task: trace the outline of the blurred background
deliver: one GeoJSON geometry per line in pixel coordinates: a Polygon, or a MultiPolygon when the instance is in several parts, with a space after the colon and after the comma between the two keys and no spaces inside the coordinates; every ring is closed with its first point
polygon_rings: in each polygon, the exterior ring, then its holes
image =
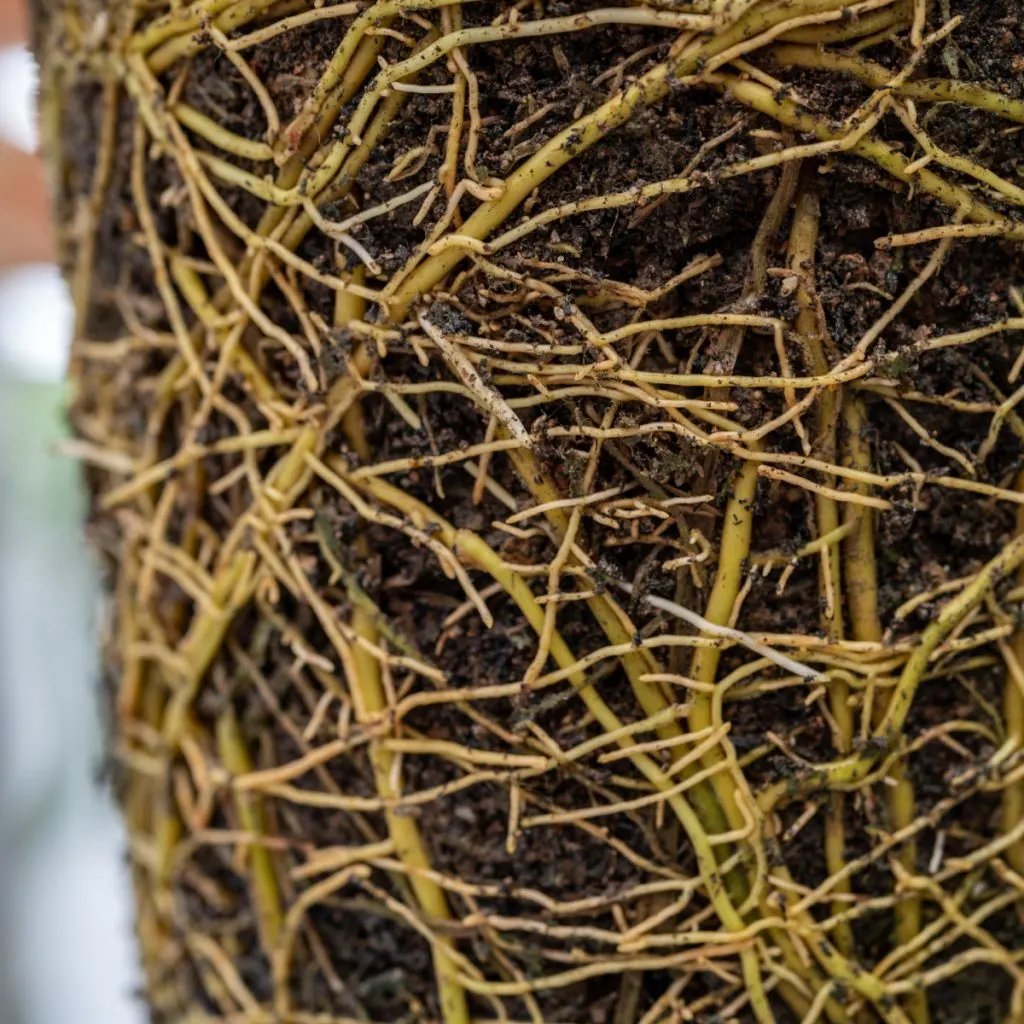
{"type": "Polygon", "coordinates": [[[0,1024],[143,1024],[123,834],[117,814],[99,780],[102,747],[94,625],[99,610],[92,560],[82,538],[83,499],[74,462],[56,453],[64,427],[62,380],[70,341],[71,313],[65,287],[54,264],[42,172],[34,155],[35,69],[21,42],[26,34],[21,0],[0,0],[0,1024]]]}

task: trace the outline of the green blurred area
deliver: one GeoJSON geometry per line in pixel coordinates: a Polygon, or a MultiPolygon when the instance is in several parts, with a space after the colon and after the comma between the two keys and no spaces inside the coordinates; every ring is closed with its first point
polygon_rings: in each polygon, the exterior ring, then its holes
{"type": "Polygon", "coordinates": [[[65,390],[64,384],[13,378],[0,372],[0,484],[3,488],[3,506],[16,519],[41,517],[40,527],[77,531],[82,512],[77,469],[72,460],[57,457],[54,447],[66,433],[64,412],[65,390]]]}

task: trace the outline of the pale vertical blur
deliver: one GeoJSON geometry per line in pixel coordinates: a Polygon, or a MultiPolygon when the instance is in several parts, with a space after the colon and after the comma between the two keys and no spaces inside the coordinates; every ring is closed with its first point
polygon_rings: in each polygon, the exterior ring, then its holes
{"type": "MultiPolygon", "coordinates": [[[[72,320],[66,291],[54,266],[37,264],[0,274],[0,1024],[142,1024],[146,1017],[136,994],[138,983],[123,836],[118,817],[96,779],[101,753],[94,626],[98,610],[93,565],[82,539],[82,500],[75,466],[52,450],[64,431],[62,381],[72,320]]],[[[0,140],[29,150],[33,144],[33,64],[23,49],[0,50],[0,140]]],[[[11,226],[0,222],[0,235],[11,226]]]]}

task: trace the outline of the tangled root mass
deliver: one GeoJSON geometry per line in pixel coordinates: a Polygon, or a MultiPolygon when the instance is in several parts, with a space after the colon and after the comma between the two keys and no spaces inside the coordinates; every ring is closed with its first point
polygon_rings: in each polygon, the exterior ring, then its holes
{"type": "Polygon", "coordinates": [[[1024,1021],[1021,926],[1024,873],[1024,659],[1021,507],[1024,55],[1018,0],[703,0],[600,6],[593,2],[209,0],[185,4],[36,1],[43,121],[77,316],[71,415],[94,504],[89,530],[110,571],[106,660],[114,774],[127,819],[148,999],[157,1021],[335,1024],[351,1021],[906,1022],[1024,1021]]]}

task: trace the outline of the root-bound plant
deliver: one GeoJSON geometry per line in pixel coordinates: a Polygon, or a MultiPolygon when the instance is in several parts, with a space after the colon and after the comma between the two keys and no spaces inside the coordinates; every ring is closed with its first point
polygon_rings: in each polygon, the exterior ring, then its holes
{"type": "Polygon", "coordinates": [[[93,505],[88,529],[109,573],[104,662],[113,777],[128,825],[140,944],[154,1021],[194,1024],[826,1022],[1024,1022],[1024,476],[1024,257],[1024,5],[1018,0],[386,0],[35,0],[42,120],[68,276],[77,307],[70,414],[93,505]]]}

